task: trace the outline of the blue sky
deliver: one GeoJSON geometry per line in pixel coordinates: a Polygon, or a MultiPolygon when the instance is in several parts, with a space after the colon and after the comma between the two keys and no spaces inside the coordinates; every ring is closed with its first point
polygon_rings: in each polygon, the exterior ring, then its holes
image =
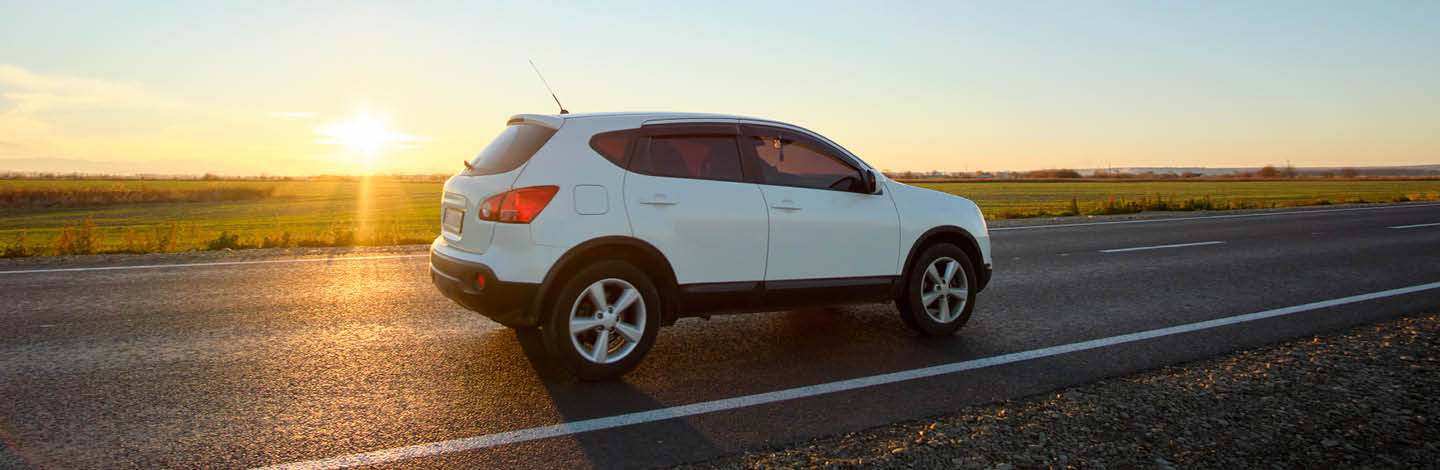
{"type": "Polygon", "coordinates": [[[373,164],[376,171],[446,169],[485,145],[510,114],[555,110],[524,60],[534,58],[571,111],[655,110],[735,113],[789,121],[823,132],[883,169],[958,170],[1117,166],[1253,166],[1290,161],[1298,166],[1440,164],[1440,2],[895,2],[734,2],[492,3],[234,2],[0,2],[0,158],[68,158],[101,161],[202,160],[242,172],[302,172],[357,160],[316,134],[318,128],[378,115],[395,140],[373,164]]]}

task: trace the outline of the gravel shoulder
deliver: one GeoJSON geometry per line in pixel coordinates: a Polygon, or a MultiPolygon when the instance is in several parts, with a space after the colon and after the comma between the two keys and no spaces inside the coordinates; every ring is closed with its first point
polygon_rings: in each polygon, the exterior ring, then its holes
{"type": "Polygon", "coordinates": [[[954,413],[679,466],[687,470],[743,468],[771,469],[792,468],[1206,468],[1432,468],[1440,454],[1440,428],[1435,421],[1440,410],[1440,363],[1435,352],[1440,343],[1440,314],[1408,318],[1238,352],[1227,356],[1161,368],[1125,377],[1111,378],[1042,395],[959,409],[954,413]]]}

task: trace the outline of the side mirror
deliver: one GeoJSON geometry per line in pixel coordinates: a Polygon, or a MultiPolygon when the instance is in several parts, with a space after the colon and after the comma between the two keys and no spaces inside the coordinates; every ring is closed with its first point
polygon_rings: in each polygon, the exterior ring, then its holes
{"type": "Polygon", "coordinates": [[[863,191],[867,194],[875,194],[877,191],[877,178],[874,171],[866,169],[863,173],[863,191]]]}

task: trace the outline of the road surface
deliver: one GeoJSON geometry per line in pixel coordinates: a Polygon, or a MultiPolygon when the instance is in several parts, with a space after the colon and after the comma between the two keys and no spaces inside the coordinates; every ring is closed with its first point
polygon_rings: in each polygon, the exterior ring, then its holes
{"type": "Polygon", "coordinates": [[[1440,309],[1440,204],[1403,205],[1002,228],[992,229],[996,274],[966,328],[952,338],[919,338],[901,324],[890,304],[687,319],[665,329],[642,365],[618,383],[571,383],[545,364],[537,338],[518,334],[453,305],[431,287],[424,255],[212,265],[63,270],[22,270],[0,274],[0,467],[91,468],[257,467],[330,468],[369,464],[384,468],[633,468],[663,466],[941,413],[959,406],[1038,393],[1082,382],[1396,316],[1440,309]]]}

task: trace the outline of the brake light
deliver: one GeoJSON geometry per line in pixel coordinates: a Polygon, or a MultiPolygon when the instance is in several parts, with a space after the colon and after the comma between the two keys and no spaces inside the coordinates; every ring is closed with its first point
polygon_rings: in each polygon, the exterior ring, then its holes
{"type": "Polygon", "coordinates": [[[535,186],[508,191],[491,197],[482,202],[479,218],[483,220],[494,221],[505,223],[529,223],[546,207],[558,190],[558,186],[535,186]]]}

